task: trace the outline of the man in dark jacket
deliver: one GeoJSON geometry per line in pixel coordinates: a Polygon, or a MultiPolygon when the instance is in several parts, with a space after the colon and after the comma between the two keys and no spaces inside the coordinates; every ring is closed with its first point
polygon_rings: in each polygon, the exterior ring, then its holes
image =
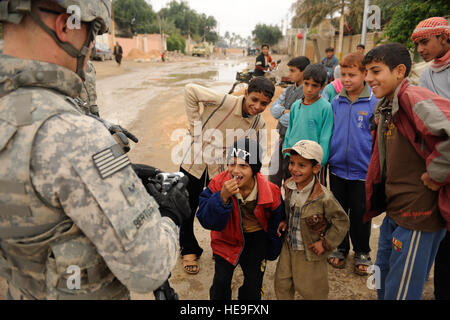
{"type": "Polygon", "coordinates": [[[119,43],[120,42],[116,42],[116,46],[114,48],[114,53],[115,59],[119,66],[121,65],[122,58],[123,54],[123,50],[119,43]]]}
{"type": "Polygon", "coordinates": [[[261,48],[261,53],[256,59],[255,69],[254,72],[254,76],[263,76],[265,75],[265,71],[271,70],[275,67],[275,63],[272,58],[269,54],[269,45],[265,44],[263,44],[261,48]]]}

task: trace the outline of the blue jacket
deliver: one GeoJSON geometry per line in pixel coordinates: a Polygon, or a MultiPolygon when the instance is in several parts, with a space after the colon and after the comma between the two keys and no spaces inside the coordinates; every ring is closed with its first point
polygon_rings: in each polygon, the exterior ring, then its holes
{"type": "Polygon", "coordinates": [[[370,119],[373,113],[374,106],[378,101],[373,94],[369,86],[366,83],[365,87],[355,102],[351,103],[347,95],[345,88],[341,91],[340,95],[335,97],[331,103],[334,115],[334,126],[330,146],[330,154],[329,158],[330,172],[341,178],[349,180],[365,180],[371,156],[372,146],[372,137],[370,131],[370,119]]]}

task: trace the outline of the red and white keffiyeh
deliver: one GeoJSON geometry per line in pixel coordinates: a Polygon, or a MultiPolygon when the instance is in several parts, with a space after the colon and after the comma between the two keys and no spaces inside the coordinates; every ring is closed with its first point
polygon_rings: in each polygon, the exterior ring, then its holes
{"type": "Polygon", "coordinates": [[[415,43],[420,40],[424,38],[428,38],[432,36],[441,34],[446,33],[450,36],[450,27],[446,19],[441,17],[431,17],[420,22],[416,27],[413,33],[412,32],[411,40],[415,43]]]}
{"type": "MultiPolygon", "coordinates": [[[[411,40],[416,43],[417,42],[424,38],[428,38],[442,34],[446,33],[450,36],[450,27],[447,20],[441,17],[431,17],[420,22],[416,27],[413,33],[412,32],[411,40]]],[[[445,55],[438,59],[434,59],[431,68],[434,72],[439,72],[446,69],[450,66],[450,50],[445,55]]]]}

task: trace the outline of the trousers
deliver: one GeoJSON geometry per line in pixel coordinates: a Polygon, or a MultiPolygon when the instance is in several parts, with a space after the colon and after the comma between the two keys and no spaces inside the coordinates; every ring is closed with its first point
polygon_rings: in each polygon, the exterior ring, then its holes
{"type": "Polygon", "coordinates": [[[444,229],[434,232],[425,232],[407,229],[396,224],[396,223],[386,215],[380,228],[380,233],[377,256],[375,264],[379,269],[380,283],[380,287],[377,291],[379,300],[421,300],[425,283],[436,256],[441,241],[445,235],[446,230],[444,229]]]}
{"type": "Polygon", "coordinates": [[[304,250],[298,251],[291,248],[286,240],[284,242],[277,266],[275,275],[274,286],[277,299],[282,300],[293,300],[296,292],[300,294],[305,300],[327,300],[329,289],[328,278],[328,268],[326,259],[319,261],[307,261],[304,250]]]}
{"type": "Polygon", "coordinates": [[[350,225],[350,229],[342,242],[337,249],[347,256],[350,250],[350,238],[352,243],[355,253],[367,254],[371,251],[370,246],[371,222],[364,223],[363,219],[366,209],[365,181],[349,180],[343,179],[333,174],[330,174],[330,189],[344,210],[349,215],[350,225]]]}
{"type": "Polygon", "coordinates": [[[447,231],[446,235],[440,244],[438,252],[435,260],[434,275],[434,284],[435,292],[434,290],[436,300],[450,300],[450,232],[447,231]]]}
{"type": "Polygon", "coordinates": [[[201,178],[199,179],[190,174],[182,168],[180,168],[180,172],[184,173],[188,177],[189,181],[187,186],[187,190],[189,194],[189,203],[191,211],[191,216],[182,223],[180,227],[180,247],[182,256],[189,254],[196,254],[199,258],[204,250],[199,246],[199,245],[194,233],[194,221],[196,212],[198,208],[199,202],[199,197],[201,193],[208,184],[209,182],[207,170],[206,169],[201,178]]]}
{"type": "MultiPolygon", "coordinates": [[[[238,292],[238,300],[261,300],[263,279],[266,266],[266,259],[269,241],[267,234],[264,230],[248,233],[244,233],[244,247],[239,258],[238,263],[241,267],[244,277],[243,283],[238,292]]],[[[221,256],[214,254],[215,264],[215,272],[212,285],[210,289],[210,300],[231,300],[232,296],[231,283],[236,266],[228,262],[221,256]]]]}

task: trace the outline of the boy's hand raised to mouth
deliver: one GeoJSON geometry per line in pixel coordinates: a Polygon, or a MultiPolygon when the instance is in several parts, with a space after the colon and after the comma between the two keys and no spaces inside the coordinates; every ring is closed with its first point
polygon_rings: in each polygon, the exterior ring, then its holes
{"type": "Polygon", "coordinates": [[[241,191],[239,189],[237,180],[234,178],[231,179],[225,182],[220,193],[222,200],[225,203],[227,203],[232,196],[237,194],[241,191]]]}

